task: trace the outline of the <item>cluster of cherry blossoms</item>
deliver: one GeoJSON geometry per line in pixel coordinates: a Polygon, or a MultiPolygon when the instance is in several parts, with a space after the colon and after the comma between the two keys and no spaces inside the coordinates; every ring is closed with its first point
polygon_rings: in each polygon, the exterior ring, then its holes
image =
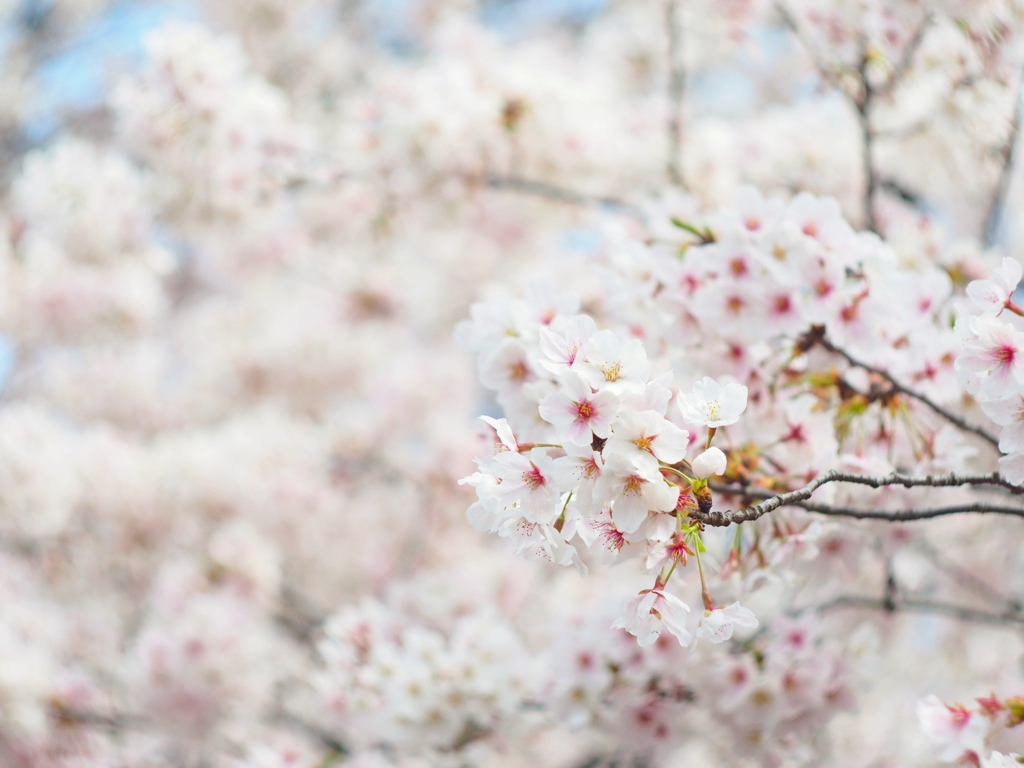
{"type": "Polygon", "coordinates": [[[948,705],[933,695],[918,703],[917,713],[921,728],[933,744],[936,758],[944,762],[976,765],[985,768],[997,768],[1020,765],[1019,755],[1007,755],[990,749],[989,744],[993,737],[1001,730],[1014,727],[1024,722],[1024,700],[1018,697],[1001,700],[994,695],[977,699],[976,706],[948,705]]]}
{"type": "Polygon", "coordinates": [[[386,603],[366,601],[329,617],[318,649],[327,667],[319,686],[332,726],[346,745],[366,751],[384,744],[401,755],[429,755],[442,762],[444,753],[461,751],[465,760],[479,742],[501,741],[503,732],[525,727],[530,718],[528,703],[537,701],[541,665],[528,651],[517,631],[494,612],[466,605],[438,606],[410,605],[411,613],[399,613],[403,600],[392,595],[386,603]]]}
{"type": "Polygon", "coordinates": [[[1024,326],[1018,318],[1024,316],[1024,310],[1014,302],[1013,295],[1021,280],[1022,268],[1019,262],[1005,257],[1001,265],[986,279],[974,281],[967,286],[967,294],[971,302],[968,312],[958,319],[956,329],[963,346],[956,360],[958,380],[967,392],[975,397],[986,415],[1000,427],[998,448],[1005,456],[999,460],[1000,473],[1016,485],[1024,482],[1024,326]]]}
{"type": "MultiPolygon", "coordinates": [[[[572,311],[576,304],[570,296],[556,295],[554,313],[527,302],[508,301],[502,306],[474,307],[473,320],[461,330],[479,356],[480,376],[509,414],[518,416],[515,433],[507,420],[483,417],[495,432],[495,456],[478,462],[479,471],[462,481],[474,485],[479,499],[467,513],[475,528],[515,540],[517,553],[587,570],[573,541],[606,562],[633,557],[643,557],[647,571],[660,572],[653,586],[633,599],[615,625],[636,636],[641,645],[653,644],[665,626],[686,646],[693,638],[686,626],[689,607],[665,587],[676,566],[705,549],[698,532],[686,518],[686,511],[699,505],[709,477],[724,473],[727,459],[720,449],[709,446],[717,428],[736,423],[747,404],[747,388],[732,381],[722,385],[707,377],[693,385],[691,393],[673,393],[671,371],[653,378],[646,352],[638,338],[624,340],[608,329],[599,331],[592,317],[557,312],[562,305],[572,311]],[[707,428],[707,445],[690,452],[690,445],[700,428],[707,428]]],[[[757,627],[756,618],[738,604],[716,607],[704,591],[704,609],[696,634],[718,643],[731,637],[734,626],[757,627]]]]}
{"type": "Polygon", "coordinates": [[[1018,764],[1024,575],[1013,527],[1020,516],[1020,309],[1013,299],[1024,232],[1013,216],[1024,181],[1017,143],[1024,9],[1018,1],[620,0],[605,2],[242,0],[202,3],[0,2],[0,720],[0,766],[15,768],[344,768],[662,766],[902,768],[954,761],[986,767],[1018,764]],[[69,69],[98,81],[87,105],[54,82],[69,69]]]}

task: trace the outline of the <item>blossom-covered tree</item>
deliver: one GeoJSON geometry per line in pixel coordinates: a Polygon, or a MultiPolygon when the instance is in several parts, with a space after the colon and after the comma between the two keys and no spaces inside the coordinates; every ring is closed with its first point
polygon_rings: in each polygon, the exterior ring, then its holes
{"type": "Polygon", "coordinates": [[[145,35],[124,15],[143,4],[59,0],[0,4],[0,56],[0,337],[5,355],[0,407],[0,765],[16,768],[285,768],[463,766],[1009,766],[1024,752],[1024,562],[1016,539],[1024,502],[1024,301],[1019,298],[1023,169],[1015,157],[1024,109],[1024,6],[1015,0],[848,2],[841,0],[608,0],[601,2],[246,0],[147,4],[145,35]],[[52,83],[69,65],[103,72],[96,98],[62,98],[52,83]]]}

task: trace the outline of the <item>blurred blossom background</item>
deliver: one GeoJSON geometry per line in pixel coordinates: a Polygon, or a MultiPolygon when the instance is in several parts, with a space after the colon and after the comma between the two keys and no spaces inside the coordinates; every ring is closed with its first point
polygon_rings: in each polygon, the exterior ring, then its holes
{"type": "MultiPolygon", "coordinates": [[[[645,650],[611,623],[644,582],[633,560],[580,577],[574,569],[516,559],[508,542],[480,534],[466,520],[474,489],[459,484],[494,440],[477,414],[509,415],[479,380],[464,321],[476,300],[520,296],[531,318],[562,311],[569,290],[583,310],[659,348],[650,321],[677,322],[650,303],[659,271],[632,249],[673,236],[670,222],[737,205],[747,184],[787,198],[802,192],[833,198],[847,222],[882,233],[903,268],[939,264],[959,290],[1024,247],[1022,163],[1011,163],[1020,107],[1024,6],[1014,0],[294,0],[0,0],[0,766],[12,768],[307,768],[412,766],[936,766],[914,708],[929,693],[950,701],[1023,693],[1021,625],[869,610],[818,615],[788,610],[853,586],[876,594],[890,569],[907,585],[979,605],[975,581],[997,584],[1008,601],[1024,592],[1018,535],[959,518],[923,529],[864,522],[821,534],[813,553],[782,571],[759,605],[758,664],[742,642],[692,654],[668,636],[645,650]]],[[[1009,752],[1021,737],[1008,730],[991,742],[1009,752]]]]}

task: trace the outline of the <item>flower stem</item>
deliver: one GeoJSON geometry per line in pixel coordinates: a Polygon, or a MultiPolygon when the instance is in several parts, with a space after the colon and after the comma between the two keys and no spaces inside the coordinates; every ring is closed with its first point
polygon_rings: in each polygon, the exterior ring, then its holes
{"type": "Polygon", "coordinates": [[[707,586],[701,558],[700,554],[702,547],[699,537],[695,532],[694,536],[695,540],[695,545],[694,550],[698,568],[701,583],[702,597],[705,609],[709,611],[714,610],[714,604],[707,586]]]}

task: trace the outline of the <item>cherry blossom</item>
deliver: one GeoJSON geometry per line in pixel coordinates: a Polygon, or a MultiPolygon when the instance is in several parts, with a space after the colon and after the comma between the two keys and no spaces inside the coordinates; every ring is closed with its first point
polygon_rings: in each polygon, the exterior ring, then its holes
{"type": "Polygon", "coordinates": [[[972,757],[976,759],[984,750],[985,742],[992,724],[980,714],[959,706],[948,706],[935,696],[930,696],[917,703],[917,716],[922,729],[934,746],[936,759],[944,761],[954,761],[972,757]]]}
{"type": "Polygon", "coordinates": [[[1009,258],[1003,258],[1001,265],[988,279],[972,281],[966,288],[967,294],[977,309],[985,315],[996,316],[1006,307],[1021,280],[1023,270],[1019,261],[1009,258]]]}
{"type": "Polygon", "coordinates": [[[656,588],[641,593],[626,604],[623,615],[612,624],[612,628],[621,628],[637,637],[638,644],[642,647],[651,645],[660,637],[663,627],[668,629],[684,647],[691,643],[692,637],[686,626],[689,607],[673,595],[656,588]]]}
{"type": "Polygon", "coordinates": [[[1017,115],[1024,18],[999,0],[932,3],[764,2],[467,3],[450,1],[338,4],[324,0],[148,4],[140,35],[135,2],[2,3],[0,254],[0,764],[7,768],[97,768],[123,764],[260,768],[567,765],[1007,765],[1024,716],[1017,636],[1021,560],[1012,530],[1024,472],[1022,308],[1014,301],[1024,226],[1012,215],[1022,179],[1017,115]],[[91,73],[88,95],[59,86],[69,70],[91,73]]]}
{"type": "Polygon", "coordinates": [[[674,511],[679,493],[678,488],[667,483],[657,469],[639,466],[625,456],[617,454],[608,459],[594,488],[594,500],[601,505],[613,504],[612,514],[617,527],[625,533],[635,532],[646,519],[649,511],[660,512],[674,511]]]}
{"type": "Polygon", "coordinates": [[[689,442],[688,433],[665,419],[655,411],[646,410],[637,412],[631,411],[623,411],[614,422],[611,435],[605,447],[605,451],[608,457],[621,456],[652,472],[656,472],[659,461],[669,464],[677,463],[685,457],[689,442]]]}
{"type": "Polygon", "coordinates": [[[534,448],[527,454],[512,452],[499,453],[494,459],[493,465],[499,484],[493,490],[506,508],[515,505],[520,514],[531,522],[553,522],[557,516],[559,493],[555,479],[554,462],[543,449],[534,448]]]}
{"type": "Polygon", "coordinates": [[[594,437],[609,438],[611,424],[617,415],[620,400],[610,391],[593,392],[590,386],[575,374],[569,373],[563,379],[564,391],[552,393],[539,402],[540,417],[557,426],[569,442],[579,445],[589,445],[594,437]]]}
{"type": "Polygon", "coordinates": [[[719,427],[736,423],[746,407],[748,391],[746,387],[735,382],[728,382],[723,386],[707,376],[695,383],[690,394],[680,393],[678,401],[684,421],[695,426],[719,427]]]}
{"type": "Polygon", "coordinates": [[[758,621],[752,612],[738,603],[734,602],[726,607],[717,607],[712,610],[705,610],[701,618],[696,631],[696,638],[705,638],[714,643],[721,643],[731,638],[737,627],[748,628],[754,628],[758,627],[758,621]]]}

